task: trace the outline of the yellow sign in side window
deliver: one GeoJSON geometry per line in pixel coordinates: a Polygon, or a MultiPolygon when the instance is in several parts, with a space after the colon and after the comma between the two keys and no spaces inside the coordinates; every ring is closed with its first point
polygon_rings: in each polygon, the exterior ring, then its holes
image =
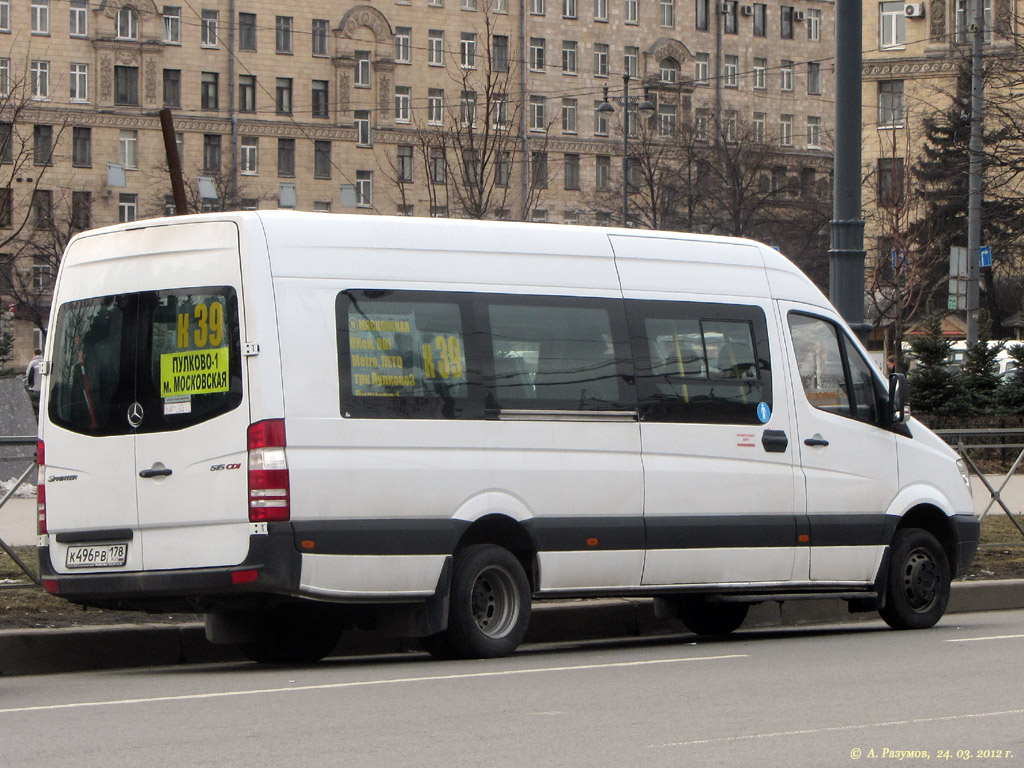
{"type": "Polygon", "coordinates": [[[229,349],[225,347],[199,351],[187,351],[162,354],[160,358],[161,398],[167,398],[229,391],[229,349]]]}

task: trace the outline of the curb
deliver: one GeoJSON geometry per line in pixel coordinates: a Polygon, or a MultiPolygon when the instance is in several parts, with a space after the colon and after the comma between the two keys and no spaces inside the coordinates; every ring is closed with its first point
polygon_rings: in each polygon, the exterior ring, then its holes
{"type": "MultiPolygon", "coordinates": [[[[233,646],[215,646],[206,641],[202,623],[189,622],[180,624],[142,624],[50,629],[0,630],[0,676],[72,672],[79,671],[237,661],[243,659],[233,646]]],[[[652,598],[623,598],[536,603],[524,644],[631,638],[683,633],[677,620],[655,618],[652,598]]],[[[827,623],[844,623],[879,619],[875,612],[850,614],[843,600],[814,600],[783,603],[769,602],[753,606],[744,625],[745,629],[827,623]]],[[[1024,579],[962,582],[954,583],[947,613],[1024,609],[1024,579]]],[[[374,632],[347,632],[338,650],[344,657],[420,651],[415,638],[393,638],[374,632]]]]}

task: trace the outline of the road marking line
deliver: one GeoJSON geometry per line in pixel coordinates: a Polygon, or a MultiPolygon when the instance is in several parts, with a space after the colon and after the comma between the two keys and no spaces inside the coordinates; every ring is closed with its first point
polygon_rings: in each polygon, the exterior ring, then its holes
{"type": "Polygon", "coordinates": [[[210,699],[230,697],[326,690],[399,684],[406,683],[446,681],[531,674],[609,669],[692,662],[726,660],[748,658],[750,654],[730,654],[726,655],[581,665],[467,673],[320,684],[273,688],[255,689],[102,701],[94,701],[6,708],[0,710],[0,715],[7,714],[110,706],[210,699]]]}
{"type": "Polygon", "coordinates": [[[985,637],[964,638],[958,639],[947,639],[946,642],[962,642],[985,641],[992,640],[1015,639],[1024,638],[1024,634],[1016,634],[1014,635],[991,636],[985,637]]]}
{"type": "Polygon", "coordinates": [[[885,727],[901,726],[919,724],[1024,714],[1024,709],[1011,710],[906,720],[881,722],[853,725],[826,727],[815,729],[800,730],[755,734],[649,745],[653,749],[728,743],[791,736],[813,735],[885,727]]]}

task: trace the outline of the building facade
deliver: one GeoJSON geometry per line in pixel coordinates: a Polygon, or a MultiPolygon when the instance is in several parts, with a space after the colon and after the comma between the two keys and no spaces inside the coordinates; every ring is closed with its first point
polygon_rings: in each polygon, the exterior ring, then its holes
{"type": "Polygon", "coordinates": [[[0,239],[8,234],[5,305],[15,314],[14,363],[25,361],[40,338],[39,315],[27,311],[31,300],[43,304],[56,261],[38,242],[40,230],[72,231],[175,212],[158,111],[169,109],[192,209],[297,207],[306,210],[435,216],[482,216],[570,223],[621,223],[614,192],[621,184],[624,112],[631,121],[641,103],[652,106],[649,129],[667,142],[685,124],[700,141],[712,142],[746,124],[778,155],[782,174],[819,190],[830,172],[833,95],[834,3],[817,0],[754,2],[698,0],[389,0],[368,4],[296,2],[284,7],[261,0],[203,0],[195,5],[157,5],[145,0],[0,0],[0,81],[5,107],[0,113],[9,179],[0,164],[0,239]]]}

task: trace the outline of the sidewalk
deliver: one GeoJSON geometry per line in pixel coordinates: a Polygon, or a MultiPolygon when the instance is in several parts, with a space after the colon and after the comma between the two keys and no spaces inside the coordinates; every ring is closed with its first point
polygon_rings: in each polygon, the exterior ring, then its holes
{"type": "MultiPolygon", "coordinates": [[[[205,640],[202,623],[127,625],[56,629],[0,630],[0,676],[236,661],[243,659],[232,646],[213,646],[205,640]]],[[[685,630],[675,621],[655,618],[651,599],[602,599],[587,601],[559,601],[536,603],[525,644],[558,642],[567,643],[598,639],[618,640],[677,635],[685,638],[685,630]]],[[[837,600],[762,603],[753,607],[742,629],[797,626],[828,623],[880,621],[876,613],[848,614],[845,602],[837,600]]],[[[1024,580],[955,582],[947,614],[1024,608],[1024,580]]],[[[347,657],[420,651],[415,640],[353,630],[343,637],[336,654],[347,657]]],[[[955,617],[946,616],[945,622],[955,621],[955,617]]]]}

